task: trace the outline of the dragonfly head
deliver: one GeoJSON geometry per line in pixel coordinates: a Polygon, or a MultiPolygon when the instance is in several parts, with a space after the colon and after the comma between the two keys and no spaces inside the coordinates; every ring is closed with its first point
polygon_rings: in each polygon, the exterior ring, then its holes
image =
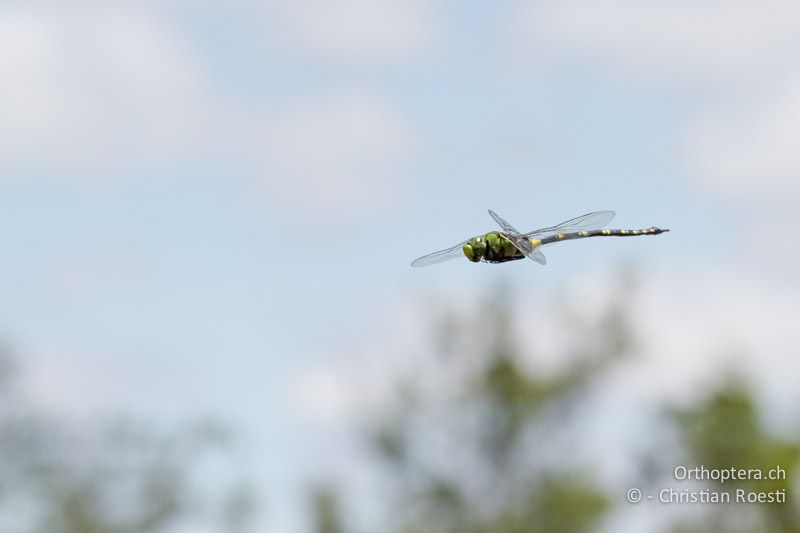
{"type": "Polygon", "coordinates": [[[486,240],[483,235],[470,239],[463,247],[463,253],[471,262],[479,262],[484,257],[487,246],[486,240]]]}

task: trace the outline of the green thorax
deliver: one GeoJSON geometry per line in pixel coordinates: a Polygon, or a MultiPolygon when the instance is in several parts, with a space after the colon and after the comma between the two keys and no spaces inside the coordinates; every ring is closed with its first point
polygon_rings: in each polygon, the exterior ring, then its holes
{"type": "Polygon", "coordinates": [[[497,263],[513,260],[520,259],[524,257],[509,239],[498,232],[494,231],[486,234],[472,238],[463,246],[464,255],[471,261],[476,262],[482,261],[497,263]]]}

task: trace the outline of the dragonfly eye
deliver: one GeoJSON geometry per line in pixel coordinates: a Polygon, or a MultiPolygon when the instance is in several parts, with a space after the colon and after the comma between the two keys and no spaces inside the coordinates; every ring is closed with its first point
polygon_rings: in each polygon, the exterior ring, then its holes
{"type": "Polygon", "coordinates": [[[465,244],[462,249],[465,256],[471,261],[473,261],[474,255],[473,250],[471,245],[467,244],[465,244]]]}
{"type": "Polygon", "coordinates": [[[470,261],[474,262],[478,262],[484,257],[486,249],[486,244],[481,238],[477,238],[472,240],[467,244],[463,245],[463,250],[464,254],[470,261]]]}

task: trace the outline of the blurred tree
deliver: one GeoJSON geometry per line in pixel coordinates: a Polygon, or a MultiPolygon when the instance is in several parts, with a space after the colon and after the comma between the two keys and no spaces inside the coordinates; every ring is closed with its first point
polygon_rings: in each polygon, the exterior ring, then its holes
{"type": "Polygon", "coordinates": [[[252,498],[248,499],[248,484],[239,482],[227,488],[208,490],[193,477],[205,460],[224,457],[229,439],[228,432],[214,423],[202,423],[165,434],[143,423],[120,419],[103,422],[77,422],[49,417],[33,408],[31,403],[14,386],[14,367],[7,356],[0,354],[0,531],[74,533],[147,533],[183,530],[246,531],[253,509],[252,498]]]}
{"type": "MultiPolygon", "coordinates": [[[[630,334],[623,296],[609,305],[599,321],[588,320],[567,309],[561,310],[568,346],[554,357],[561,362],[556,370],[538,369],[535,356],[524,349],[515,331],[513,303],[509,292],[499,288],[465,315],[448,309],[435,332],[433,363],[401,379],[394,402],[380,415],[376,428],[370,433],[381,464],[388,469],[388,486],[392,488],[389,524],[381,524],[381,530],[413,532],[581,533],[595,529],[611,506],[610,498],[593,479],[591,465],[581,464],[574,452],[581,433],[572,414],[584,405],[591,383],[602,376],[619,359],[635,353],[635,343],[630,334]]],[[[330,513],[329,507],[317,506],[317,517],[330,513]]],[[[319,527],[318,532],[341,530],[319,527]]]]}
{"type": "MultiPolygon", "coordinates": [[[[642,343],[632,333],[628,311],[631,285],[628,278],[595,320],[586,319],[570,308],[551,309],[547,324],[535,325],[563,330],[551,358],[558,361],[555,370],[539,363],[540,358],[525,347],[518,334],[519,317],[509,293],[497,290],[462,313],[448,308],[432,331],[432,354],[414,360],[410,374],[399,377],[396,392],[388,405],[379,406],[378,421],[369,434],[384,474],[383,485],[390,494],[384,523],[364,529],[413,533],[575,533],[601,530],[614,502],[620,514],[644,508],[623,504],[623,497],[611,497],[598,483],[591,466],[577,460],[584,432],[580,422],[592,417],[594,385],[629,358],[638,354],[642,343]]],[[[790,491],[800,453],[799,441],[775,436],[766,431],[752,394],[741,382],[731,381],[694,406],[670,410],[665,434],[651,440],[653,472],[642,471],[642,478],[632,486],[678,487],[672,475],[675,464],[723,468],[785,468],[785,479],[700,484],[722,490],[787,491],[787,504],[711,505],[673,508],[678,514],[656,517],[665,507],[649,507],[660,525],[677,532],[800,533],[800,513],[790,491]]],[[[333,489],[317,494],[315,513],[318,533],[346,531],[333,489]]],[[[653,420],[653,431],[664,429],[653,420]]]]}
{"type": "Polygon", "coordinates": [[[331,488],[320,486],[312,490],[312,506],[313,514],[316,518],[315,529],[316,533],[343,533],[344,529],[339,509],[339,503],[335,493],[331,488]]]}
{"type": "Polygon", "coordinates": [[[784,491],[787,495],[785,503],[769,503],[705,506],[705,512],[698,522],[683,521],[675,531],[706,531],[800,533],[800,511],[791,491],[800,453],[800,442],[770,435],[764,428],[752,393],[740,379],[734,378],[698,405],[690,408],[672,410],[670,415],[676,424],[685,449],[687,464],[701,466],[710,469],[756,469],[765,473],[779,466],[786,472],[782,479],[768,480],[751,479],[722,481],[704,480],[701,485],[715,491],[720,491],[730,494],[731,501],[735,502],[736,491],[741,489],[750,492],[784,491]]]}

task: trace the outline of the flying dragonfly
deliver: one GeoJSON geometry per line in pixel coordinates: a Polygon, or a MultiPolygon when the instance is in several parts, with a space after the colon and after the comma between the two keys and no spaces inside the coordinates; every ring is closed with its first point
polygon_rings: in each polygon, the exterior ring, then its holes
{"type": "Polygon", "coordinates": [[[586,214],[566,221],[554,226],[543,228],[523,234],[490,209],[489,214],[502,229],[502,231],[493,231],[464,241],[449,248],[422,256],[411,263],[412,267],[423,267],[439,263],[462,256],[473,262],[501,263],[521,259],[526,257],[542,265],[546,264],[546,259],[540,248],[546,245],[567,240],[607,236],[622,237],[646,235],[657,235],[670,230],[654,227],[643,229],[603,229],[615,216],[614,211],[600,211],[586,214]]]}

